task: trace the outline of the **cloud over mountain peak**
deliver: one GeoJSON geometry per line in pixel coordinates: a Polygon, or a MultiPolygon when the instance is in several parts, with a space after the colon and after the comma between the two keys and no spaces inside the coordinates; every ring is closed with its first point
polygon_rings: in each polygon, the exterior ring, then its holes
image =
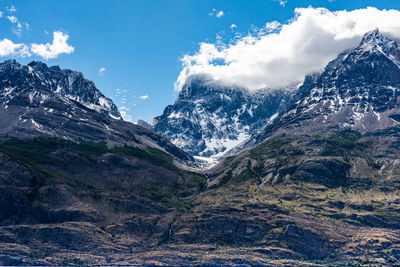
{"type": "Polygon", "coordinates": [[[395,38],[400,38],[400,12],[396,10],[382,10],[372,7],[350,11],[340,11],[332,12],[326,8],[296,8],[294,17],[285,24],[281,24],[275,21],[269,22],[255,34],[249,34],[230,44],[201,43],[198,51],[191,55],[186,55],[182,58],[183,68],[175,84],[175,89],[180,90],[190,76],[195,75],[205,75],[223,84],[240,86],[253,90],[263,88],[271,88],[285,86],[296,81],[301,81],[305,75],[316,72],[321,72],[326,64],[344,50],[355,47],[366,32],[379,28],[382,33],[387,34],[395,38]]]}

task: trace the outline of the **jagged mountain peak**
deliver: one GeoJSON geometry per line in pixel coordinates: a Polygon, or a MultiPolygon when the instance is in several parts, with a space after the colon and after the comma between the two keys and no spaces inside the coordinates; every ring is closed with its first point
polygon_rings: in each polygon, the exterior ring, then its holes
{"type": "Polygon", "coordinates": [[[126,145],[144,148],[150,147],[162,150],[171,154],[180,162],[192,162],[193,158],[173,145],[166,139],[147,129],[122,120],[119,112],[112,100],[107,98],[98,90],[93,82],[85,78],[81,72],[66,69],[62,69],[58,66],[51,66],[39,61],[33,61],[26,65],[22,65],[15,60],[8,60],[0,64],[0,143],[10,138],[25,139],[31,139],[39,136],[56,138],[65,140],[78,141],[82,140],[94,142],[106,142],[109,146],[126,145]]]}
{"type": "Polygon", "coordinates": [[[380,32],[378,28],[374,30],[366,33],[363,37],[360,44],[361,47],[369,48],[387,46],[392,47],[396,42],[396,41],[389,38],[385,35],[380,32]]]}
{"type": "Polygon", "coordinates": [[[0,96],[6,104],[17,96],[21,98],[23,90],[31,103],[35,97],[43,97],[43,94],[48,94],[52,91],[58,97],[75,101],[90,109],[94,110],[104,115],[107,115],[116,119],[121,119],[121,116],[116,106],[111,99],[107,98],[98,90],[93,82],[85,78],[81,72],[74,71],[67,69],[62,69],[58,66],[48,66],[44,63],[39,61],[33,61],[26,65],[23,65],[12,59],[0,63],[0,89],[0,96]],[[10,93],[8,88],[11,88],[14,93],[10,93]]]}
{"type": "Polygon", "coordinates": [[[378,55],[382,55],[386,57],[396,65],[400,67],[400,52],[399,45],[398,41],[386,35],[381,33],[377,28],[376,30],[369,32],[364,35],[360,44],[354,51],[361,55],[358,57],[367,56],[378,55]]]}
{"type": "MultiPolygon", "coordinates": [[[[27,64],[28,69],[39,72],[51,72],[68,73],[66,72],[74,73],[76,72],[68,69],[60,69],[62,68],[58,65],[49,66],[46,64],[40,61],[31,61],[31,62],[27,64]]],[[[84,79],[82,72],[81,74],[84,79]]],[[[77,73],[81,73],[79,72],[77,72],[77,73]]]]}
{"type": "Polygon", "coordinates": [[[48,68],[47,64],[44,63],[40,61],[32,61],[26,65],[29,65],[27,66],[35,67],[48,68]]]}
{"type": "Polygon", "coordinates": [[[5,62],[0,63],[0,70],[9,69],[22,69],[23,67],[24,66],[19,63],[14,59],[9,59],[7,60],[3,61],[5,62]]]}
{"type": "Polygon", "coordinates": [[[399,80],[400,50],[398,42],[384,35],[378,29],[365,34],[360,43],[356,48],[350,49],[342,53],[335,59],[328,64],[324,71],[317,80],[317,86],[321,88],[352,88],[356,86],[378,84],[383,85],[394,86],[398,84],[399,80]]]}
{"type": "Polygon", "coordinates": [[[339,129],[351,129],[363,132],[372,132],[400,125],[400,49],[397,41],[383,34],[378,29],[365,34],[359,46],[341,53],[338,57],[329,63],[321,74],[307,77],[300,89],[297,97],[288,110],[279,117],[259,135],[252,138],[260,142],[272,134],[279,132],[302,133],[327,132],[339,129]]]}
{"type": "Polygon", "coordinates": [[[247,91],[243,88],[232,86],[227,86],[217,81],[213,80],[210,76],[206,75],[193,75],[188,77],[185,83],[182,87],[179,93],[179,98],[188,98],[201,95],[206,95],[210,92],[221,91],[247,91]]]}
{"type": "Polygon", "coordinates": [[[216,80],[214,80],[211,76],[204,74],[198,74],[189,76],[179,92],[179,97],[184,98],[202,95],[206,95],[217,91],[229,93],[230,92],[234,93],[238,93],[248,95],[268,95],[272,92],[281,91],[290,91],[292,94],[299,87],[301,83],[297,82],[293,82],[288,84],[284,86],[273,88],[269,88],[249,89],[245,87],[229,84],[216,80]]]}
{"type": "Polygon", "coordinates": [[[177,146],[200,158],[209,161],[214,161],[236,145],[242,142],[252,134],[276,117],[277,113],[284,110],[293,91],[288,88],[277,90],[263,90],[251,91],[245,88],[234,86],[228,86],[213,80],[209,77],[203,76],[192,76],[182,88],[175,103],[166,107],[163,114],[155,118],[154,131],[168,138],[177,146]]]}
{"type": "Polygon", "coordinates": [[[327,65],[326,69],[336,65],[342,65],[351,64],[357,61],[366,61],[367,58],[371,58],[376,59],[377,56],[384,56],[397,65],[399,65],[399,61],[400,55],[399,45],[398,41],[386,35],[381,33],[377,28],[376,30],[366,33],[357,47],[345,51],[339,55],[336,59],[332,61],[327,65]]]}

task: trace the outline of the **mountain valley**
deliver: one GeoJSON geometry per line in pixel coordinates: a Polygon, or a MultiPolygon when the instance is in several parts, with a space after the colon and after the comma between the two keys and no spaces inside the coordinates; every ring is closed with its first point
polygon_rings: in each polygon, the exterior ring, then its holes
{"type": "Polygon", "coordinates": [[[112,100],[108,99],[79,73],[35,62],[24,66],[12,60],[0,64],[0,141],[0,265],[102,265],[265,266],[396,266],[400,261],[400,111],[400,48],[399,43],[376,30],[365,34],[358,46],[342,53],[327,65],[323,73],[307,75],[303,83],[268,91],[249,92],[242,88],[231,88],[211,81],[206,77],[195,77],[182,88],[175,103],[167,107],[151,128],[144,122],[134,124],[123,120],[112,100]],[[196,159],[213,159],[213,167],[203,168],[196,159]]]}

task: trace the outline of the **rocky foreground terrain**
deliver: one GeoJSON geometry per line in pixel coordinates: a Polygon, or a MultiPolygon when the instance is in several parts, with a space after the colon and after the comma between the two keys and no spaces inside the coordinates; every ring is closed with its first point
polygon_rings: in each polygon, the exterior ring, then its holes
{"type": "Polygon", "coordinates": [[[69,143],[56,145],[46,140],[23,143],[6,143],[2,145],[2,206],[0,234],[2,257],[2,264],[69,264],[208,265],[233,264],[254,265],[333,265],[394,264],[400,261],[400,208],[398,152],[399,133],[391,131],[369,136],[350,131],[336,133],[331,136],[279,136],[241,155],[228,158],[204,176],[179,170],[165,161],[161,164],[151,157],[145,158],[116,149],[82,147],[69,143]],[[31,159],[34,144],[46,147],[42,142],[49,145],[35,165],[24,162],[24,155],[31,159]],[[21,151],[13,151],[13,147],[21,147],[21,151]],[[207,189],[205,178],[211,181],[207,189]]]}
{"type": "MultiPolygon", "coordinates": [[[[119,135],[93,123],[105,140],[88,138],[76,139],[71,135],[62,139],[62,126],[59,135],[38,134],[38,126],[24,127],[24,136],[15,135],[20,131],[9,130],[0,147],[0,265],[137,265],[232,266],[398,266],[400,262],[400,129],[398,124],[400,84],[400,49],[397,43],[375,30],[364,37],[359,47],[345,52],[327,66],[325,72],[307,77],[288,107],[240,147],[211,169],[199,170],[191,156],[149,130],[111,117],[98,110],[86,108],[87,113],[80,111],[81,106],[74,104],[77,114],[90,121],[96,114],[119,129],[134,129],[119,135]],[[137,140],[130,143],[126,133],[131,133],[137,140]]],[[[42,108],[39,104],[28,113],[33,115],[42,108]]],[[[47,130],[52,127],[42,121],[47,130]]]]}

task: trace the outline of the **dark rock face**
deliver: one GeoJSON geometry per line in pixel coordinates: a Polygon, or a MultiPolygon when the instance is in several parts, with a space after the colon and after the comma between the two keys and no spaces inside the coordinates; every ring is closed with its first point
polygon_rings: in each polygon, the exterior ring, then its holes
{"type": "Polygon", "coordinates": [[[220,210],[218,213],[210,214],[205,214],[195,222],[190,217],[186,222],[185,218],[190,216],[183,216],[183,219],[176,224],[172,229],[171,240],[182,240],[187,243],[198,242],[209,244],[217,243],[223,245],[239,245],[247,243],[250,244],[260,241],[272,228],[262,220],[257,219],[251,220],[242,217],[234,209],[230,210],[228,209],[224,211],[230,213],[229,215],[223,215],[224,210],[220,210]]]}
{"type": "Polygon", "coordinates": [[[167,106],[162,115],[155,118],[154,131],[166,137],[179,147],[196,156],[209,157],[222,154],[263,127],[285,108],[288,100],[294,90],[295,84],[291,88],[251,92],[245,89],[226,87],[210,81],[204,77],[194,77],[182,88],[174,105],[167,106]]]}
{"type": "Polygon", "coordinates": [[[307,229],[304,229],[294,224],[290,224],[283,227],[283,231],[281,237],[287,244],[289,248],[303,255],[307,255],[308,259],[323,259],[328,257],[332,252],[332,248],[330,248],[329,243],[326,239],[322,238],[319,234],[313,232],[307,229]]]}
{"type": "Polygon", "coordinates": [[[333,160],[324,159],[320,160],[312,160],[306,161],[300,164],[296,169],[293,176],[302,181],[315,182],[320,183],[326,186],[330,187],[334,187],[346,185],[347,180],[346,174],[350,167],[342,162],[333,160]]]}
{"type": "MultiPolygon", "coordinates": [[[[333,100],[337,102],[334,111],[346,105],[351,107],[357,111],[375,111],[381,113],[397,106],[399,93],[397,89],[400,85],[400,71],[399,67],[400,59],[400,49],[397,41],[391,40],[384,36],[377,30],[365,35],[359,46],[355,49],[347,51],[339,55],[335,60],[328,64],[325,70],[311,87],[305,90],[312,92],[310,97],[318,99],[318,101],[333,100]],[[320,90],[313,91],[313,88],[320,88],[320,90]]],[[[309,101],[310,106],[316,102],[309,101]]]]}

